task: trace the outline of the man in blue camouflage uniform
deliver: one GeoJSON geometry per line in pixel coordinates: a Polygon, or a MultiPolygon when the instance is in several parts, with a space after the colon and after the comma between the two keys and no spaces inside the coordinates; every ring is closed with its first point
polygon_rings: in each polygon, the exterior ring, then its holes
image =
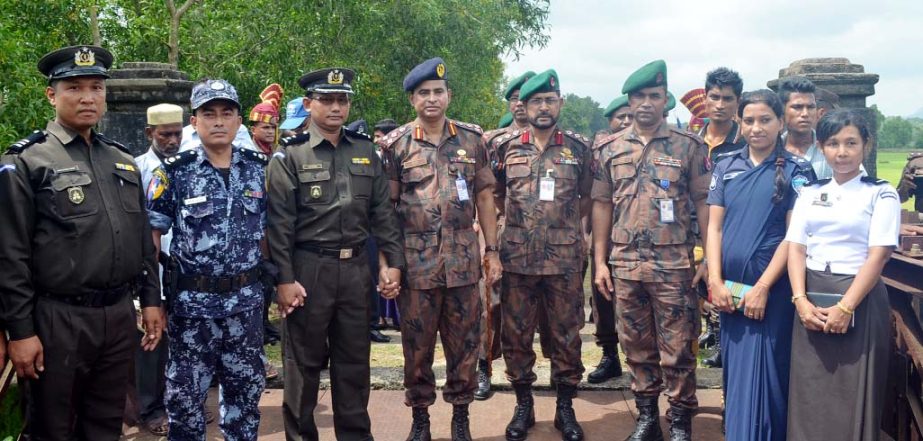
{"type": "Polygon", "coordinates": [[[169,308],[170,357],[167,368],[167,408],[170,440],[203,440],[205,436],[204,400],[213,376],[219,372],[221,429],[227,440],[256,440],[259,423],[258,401],[264,388],[262,353],[262,323],[261,242],[265,225],[265,167],[268,158],[262,153],[233,147],[231,141],[241,123],[240,106],[236,90],[224,80],[209,80],[194,87],[191,100],[192,122],[203,144],[165,160],[163,167],[157,169],[148,188],[149,209],[156,245],[161,235],[174,227],[171,253],[173,277],[168,298],[169,308]]]}

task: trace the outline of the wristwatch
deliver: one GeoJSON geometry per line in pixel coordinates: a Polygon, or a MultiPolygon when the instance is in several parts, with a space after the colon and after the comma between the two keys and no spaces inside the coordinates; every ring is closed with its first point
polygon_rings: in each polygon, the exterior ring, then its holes
{"type": "Polygon", "coordinates": [[[485,253],[492,252],[499,252],[499,247],[495,245],[488,245],[486,246],[485,247],[485,253]]]}

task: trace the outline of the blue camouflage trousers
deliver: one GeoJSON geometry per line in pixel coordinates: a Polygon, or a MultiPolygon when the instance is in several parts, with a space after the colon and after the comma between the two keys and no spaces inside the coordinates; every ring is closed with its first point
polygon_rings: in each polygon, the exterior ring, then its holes
{"type": "Polygon", "coordinates": [[[168,327],[170,336],[169,357],[166,372],[167,381],[165,398],[169,425],[169,441],[199,441],[205,439],[206,427],[204,412],[204,404],[213,376],[217,375],[219,384],[220,427],[227,441],[256,440],[260,418],[258,404],[265,385],[262,344],[263,340],[262,308],[255,308],[223,318],[211,319],[170,316],[168,327]]]}

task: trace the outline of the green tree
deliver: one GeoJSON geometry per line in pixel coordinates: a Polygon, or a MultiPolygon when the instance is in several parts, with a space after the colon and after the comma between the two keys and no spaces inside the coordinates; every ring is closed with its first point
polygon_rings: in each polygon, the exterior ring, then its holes
{"type": "Polygon", "coordinates": [[[878,143],[881,148],[889,149],[910,147],[913,134],[913,125],[908,121],[898,116],[892,117],[887,117],[881,127],[878,133],[878,143]]]}
{"type": "Polygon", "coordinates": [[[880,132],[880,131],[885,120],[884,114],[878,109],[877,104],[873,104],[870,108],[871,112],[875,116],[875,120],[870,123],[874,123],[876,128],[876,132],[880,132]]]}
{"type": "Polygon", "coordinates": [[[567,94],[565,97],[565,103],[561,113],[559,125],[563,128],[580,133],[591,139],[597,131],[605,128],[609,124],[602,114],[603,110],[598,103],[589,97],[581,97],[574,94],[567,94]]]}

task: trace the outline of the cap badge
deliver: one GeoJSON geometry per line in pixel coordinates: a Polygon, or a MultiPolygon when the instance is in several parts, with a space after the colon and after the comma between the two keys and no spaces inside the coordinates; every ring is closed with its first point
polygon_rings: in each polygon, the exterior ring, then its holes
{"type": "Polygon", "coordinates": [[[554,86],[555,88],[555,79],[552,75],[550,78],[549,76],[549,86],[553,88],[554,86]]]}
{"type": "Polygon", "coordinates": [[[439,78],[443,78],[445,74],[446,68],[444,64],[440,63],[436,65],[436,73],[439,78]]]}
{"type": "Polygon", "coordinates": [[[73,204],[78,205],[84,202],[85,196],[82,187],[72,187],[68,189],[68,198],[73,204]]]}
{"type": "Polygon", "coordinates": [[[216,81],[210,84],[210,88],[213,90],[224,90],[225,88],[224,82],[216,81]]]}
{"type": "Polygon", "coordinates": [[[328,83],[331,84],[342,84],[343,82],[343,75],[341,71],[339,70],[332,70],[328,75],[328,83]]]}
{"type": "Polygon", "coordinates": [[[658,84],[658,85],[663,83],[663,75],[662,73],[658,73],[656,74],[655,83],[658,84]]]}
{"type": "Polygon", "coordinates": [[[91,51],[88,47],[83,47],[75,53],[75,65],[83,67],[88,66],[93,66],[96,64],[95,59],[95,53],[91,51]]]}

